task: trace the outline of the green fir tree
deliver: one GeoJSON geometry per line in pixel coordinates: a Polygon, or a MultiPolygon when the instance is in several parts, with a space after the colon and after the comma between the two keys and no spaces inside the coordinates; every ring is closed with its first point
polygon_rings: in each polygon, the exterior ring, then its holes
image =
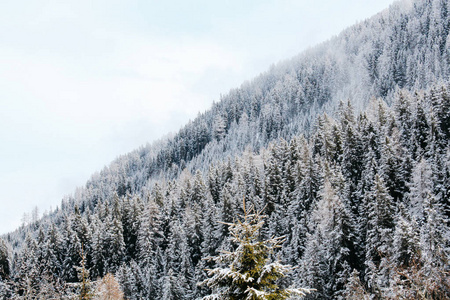
{"type": "Polygon", "coordinates": [[[287,299],[295,295],[301,297],[312,291],[308,289],[298,288],[283,288],[278,285],[278,281],[289,273],[292,268],[288,265],[284,265],[277,261],[270,262],[270,257],[274,252],[276,248],[280,248],[284,241],[284,237],[272,238],[265,240],[260,240],[260,232],[264,222],[263,220],[266,216],[256,211],[253,206],[248,210],[245,209],[245,200],[243,204],[244,214],[234,223],[225,223],[228,225],[230,234],[230,241],[237,246],[234,251],[223,251],[217,256],[208,258],[215,262],[219,267],[207,270],[210,277],[199,284],[209,286],[214,292],[207,296],[203,297],[203,300],[221,299],[234,300],[255,300],[259,299],[270,300],[287,299]]]}

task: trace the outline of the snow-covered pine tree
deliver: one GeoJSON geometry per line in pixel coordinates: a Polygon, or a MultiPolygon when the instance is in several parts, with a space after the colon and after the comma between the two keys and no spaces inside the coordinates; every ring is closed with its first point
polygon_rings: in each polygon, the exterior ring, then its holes
{"type": "Polygon", "coordinates": [[[387,286],[389,267],[386,258],[389,256],[392,249],[392,241],[394,228],[395,206],[382,177],[377,172],[372,188],[366,192],[365,199],[368,220],[367,221],[366,246],[366,262],[365,260],[366,270],[365,275],[368,286],[371,293],[376,294],[380,293],[387,286]]]}
{"type": "Polygon", "coordinates": [[[10,274],[10,257],[8,248],[6,243],[1,239],[0,240],[0,281],[6,279],[8,279],[10,274]]]}
{"type": "Polygon", "coordinates": [[[11,293],[10,288],[11,288],[8,283],[8,282],[10,275],[11,270],[10,265],[10,253],[8,247],[6,243],[3,239],[0,238],[0,299],[6,299],[11,298],[11,293]]]}
{"type": "Polygon", "coordinates": [[[155,295],[159,295],[159,291],[153,291],[157,283],[152,281],[154,277],[152,275],[148,276],[145,271],[143,273],[137,263],[133,259],[130,262],[121,266],[116,274],[118,280],[121,286],[121,289],[124,293],[125,298],[129,300],[150,299],[155,299],[155,295]]]}
{"type": "Polygon", "coordinates": [[[355,269],[354,269],[350,277],[347,282],[344,292],[344,295],[345,299],[350,300],[368,300],[370,299],[370,295],[366,292],[363,285],[360,280],[359,272],[355,269]]]}
{"type": "Polygon", "coordinates": [[[265,240],[260,240],[260,231],[264,223],[263,219],[267,216],[260,214],[263,212],[257,212],[253,206],[247,210],[245,206],[245,199],[243,205],[244,215],[234,223],[227,223],[231,235],[230,241],[237,246],[234,251],[223,251],[217,256],[208,258],[220,266],[208,270],[208,275],[211,277],[198,284],[205,285],[213,289],[214,293],[202,298],[203,300],[224,299],[231,299],[233,300],[244,299],[254,300],[259,299],[286,299],[294,295],[304,296],[312,290],[301,288],[283,288],[278,285],[278,280],[286,276],[291,270],[290,265],[284,265],[277,261],[270,262],[270,258],[274,253],[275,249],[280,247],[281,243],[284,241],[284,237],[272,238],[265,240]]]}
{"type": "Polygon", "coordinates": [[[86,267],[86,256],[83,249],[83,245],[80,253],[81,259],[80,266],[76,266],[75,269],[76,269],[78,273],[79,285],[79,292],[78,299],[83,300],[88,300],[92,299],[94,295],[92,285],[92,283],[89,278],[89,272],[87,268],[86,267]]]}
{"type": "Polygon", "coordinates": [[[351,272],[350,264],[355,260],[352,256],[350,249],[354,248],[353,243],[354,236],[352,233],[354,227],[352,218],[350,216],[350,211],[344,203],[342,195],[345,188],[339,170],[334,171],[329,168],[328,164],[324,164],[325,168],[327,169],[325,177],[333,178],[335,182],[331,182],[326,178],[321,194],[321,197],[312,213],[312,217],[310,221],[310,226],[314,231],[307,239],[304,257],[300,265],[299,277],[304,285],[316,288],[317,292],[310,296],[314,299],[344,299],[342,293],[345,288],[346,280],[349,276],[351,272]]]}
{"type": "Polygon", "coordinates": [[[184,294],[184,290],[179,281],[179,277],[175,276],[172,269],[169,269],[169,270],[166,275],[162,278],[161,277],[162,285],[162,289],[160,297],[161,300],[170,300],[183,299],[184,294]]]}

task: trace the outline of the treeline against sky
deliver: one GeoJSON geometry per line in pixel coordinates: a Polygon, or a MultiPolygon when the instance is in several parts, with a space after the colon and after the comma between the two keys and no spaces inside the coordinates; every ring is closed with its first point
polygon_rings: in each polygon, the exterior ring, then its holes
{"type": "Polygon", "coordinates": [[[277,65],[255,79],[228,93],[208,111],[201,114],[174,135],[120,157],[63,200],[59,208],[3,237],[0,247],[0,295],[7,298],[50,290],[66,293],[66,283],[77,283],[79,279],[76,267],[81,265],[81,252],[86,253],[86,265],[93,280],[111,273],[118,279],[127,299],[194,299],[209,292],[195,283],[205,279],[205,268],[211,267],[203,258],[216,254],[219,249],[229,249],[226,226],[216,221],[230,222],[239,214],[243,197],[260,209],[264,206],[268,217],[264,231],[265,237],[286,235],[286,240],[279,254],[283,262],[297,267],[291,279],[283,284],[317,288],[310,298],[325,299],[344,297],[362,299],[368,295],[393,298],[403,292],[415,298],[415,286],[430,288],[431,298],[448,297],[449,205],[449,134],[450,112],[449,85],[450,71],[449,4],[444,0],[400,2],[379,14],[346,30],[338,36],[290,60],[277,65]]]}

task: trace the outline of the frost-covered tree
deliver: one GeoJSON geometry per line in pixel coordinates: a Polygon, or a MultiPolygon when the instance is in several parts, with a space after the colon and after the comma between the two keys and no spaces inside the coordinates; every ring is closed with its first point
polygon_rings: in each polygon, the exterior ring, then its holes
{"type": "Polygon", "coordinates": [[[83,300],[89,300],[93,298],[94,294],[92,283],[89,278],[89,271],[86,267],[86,256],[82,248],[80,253],[81,259],[80,266],[74,266],[78,273],[79,285],[79,290],[78,299],[83,300]]]}
{"type": "Polygon", "coordinates": [[[158,293],[152,294],[154,292],[154,288],[157,284],[157,280],[153,281],[154,277],[148,277],[145,271],[141,273],[141,269],[137,263],[133,260],[127,264],[123,264],[116,274],[117,278],[121,285],[121,289],[124,293],[126,299],[132,300],[147,299],[154,299],[158,293]]]}
{"type": "Polygon", "coordinates": [[[0,240],[0,281],[3,280],[8,279],[10,275],[10,257],[8,248],[6,243],[1,239],[0,240]]]}
{"type": "Polygon", "coordinates": [[[216,140],[220,140],[226,133],[226,129],[227,125],[225,120],[222,116],[218,115],[217,115],[214,120],[212,128],[212,135],[216,140]]]}
{"type": "Polygon", "coordinates": [[[343,299],[341,294],[345,286],[345,282],[351,271],[350,266],[352,262],[350,250],[353,248],[352,241],[353,236],[352,231],[352,227],[349,211],[345,206],[342,200],[339,196],[340,191],[338,187],[334,188],[330,182],[326,180],[323,188],[322,195],[313,212],[310,227],[315,227],[313,234],[309,235],[306,245],[305,254],[301,263],[300,278],[305,285],[316,288],[318,291],[310,296],[315,299],[343,299]]]}
{"type": "Polygon", "coordinates": [[[159,296],[161,300],[172,300],[183,299],[185,294],[185,291],[179,281],[179,278],[174,274],[172,269],[169,269],[169,270],[165,276],[161,279],[162,281],[162,290],[160,295],[159,296]]]}
{"type": "Polygon", "coordinates": [[[265,216],[258,212],[252,207],[246,211],[245,202],[243,203],[244,215],[234,223],[227,224],[231,235],[230,241],[237,246],[233,251],[223,251],[217,256],[209,258],[220,266],[208,270],[209,278],[199,284],[206,285],[214,290],[213,294],[204,297],[203,300],[222,299],[231,299],[233,300],[244,299],[254,300],[259,299],[286,299],[294,295],[303,296],[312,290],[301,288],[284,288],[279,285],[279,280],[287,275],[291,270],[290,266],[281,264],[278,260],[270,262],[276,248],[279,248],[283,241],[283,237],[273,238],[265,240],[260,240],[260,232],[264,222],[263,220],[265,216]]]}
{"type": "Polygon", "coordinates": [[[348,280],[343,293],[346,300],[368,300],[370,299],[370,295],[366,292],[363,285],[360,280],[359,276],[359,272],[357,270],[353,270],[352,274],[348,280]]]}
{"type": "Polygon", "coordinates": [[[420,260],[419,231],[419,229],[415,218],[411,219],[407,213],[404,205],[399,205],[399,212],[397,217],[395,230],[393,240],[393,262],[396,266],[403,267],[407,267],[412,265],[420,260]]]}
{"type": "Polygon", "coordinates": [[[366,259],[365,263],[366,267],[366,278],[370,291],[376,294],[380,292],[380,289],[386,286],[388,268],[386,260],[391,251],[394,226],[395,209],[392,198],[389,194],[384,181],[380,175],[376,174],[372,188],[365,195],[368,214],[366,244],[366,259]]]}

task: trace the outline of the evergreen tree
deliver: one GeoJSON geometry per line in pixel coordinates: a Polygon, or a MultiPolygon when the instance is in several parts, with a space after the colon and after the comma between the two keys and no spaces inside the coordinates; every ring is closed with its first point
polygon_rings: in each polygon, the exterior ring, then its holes
{"type": "Polygon", "coordinates": [[[170,300],[185,299],[184,295],[184,291],[178,279],[174,274],[173,270],[169,268],[169,270],[165,276],[161,279],[162,281],[162,289],[160,297],[161,300],[170,300]]]}
{"type": "Polygon", "coordinates": [[[152,276],[149,281],[146,272],[141,272],[141,269],[137,263],[132,259],[130,262],[121,266],[116,274],[118,279],[120,283],[126,299],[132,300],[149,299],[155,299],[159,293],[154,293],[153,287],[157,285],[157,280],[153,281],[154,278],[152,276]]]}
{"type": "Polygon", "coordinates": [[[345,286],[346,280],[350,273],[350,264],[354,263],[351,259],[350,249],[352,249],[353,228],[349,214],[349,209],[345,207],[338,188],[333,188],[330,182],[326,179],[321,198],[312,214],[311,227],[315,227],[313,234],[309,236],[299,275],[307,286],[316,288],[317,292],[311,295],[312,298],[319,299],[342,299],[342,293],[345,286]],[[315,266],[309,270],[309,265],[315,266]]]}
{"type": "Polygon", "coordinates": [[[372,188],[365,194],[368,214],[366,244],[366,270],[365,274],[368,285],[372,293],[377,294],[381,292],[381,289],[388,286],[388,277],[387,272],[389,272],[386,260],[391,253],[394,224],[395,209],[392,198],[389,194],[384,181],[380,175],[376,174],[372,188]]]}
{"type": "Polygon", "coordinates": [[[346,300],[369,300],[371,299],[369,294],[365,291],[364,287],[360,280],[358,271],[354,269],[352,273],[350,278],[349,278],[345,287],[344,296],[346,300]]]}
{"type": "Polygon", "coordinates": [[[39,272],[38,268],[40,267],[37,262],[37,258],[36,254],[37,250],[37,245],[36,240],[33,239],[30,234],[27,234],[24,247],[18,259],[16,267],[15,280],[17,284],[16,289],[19,295],[30,298],[35,296],[39,289],[39,272]]]}
{"type": "Polygon", "coordinates": [[[52,224],[48,232],[45,244],[43,248],[45,253],[44,254],[44,263],[46,267],[48,273],[56,277],[61,277],[62,273],[63,249],[63,242],[60,234],[56,226],[52,224]]]}
{"type": "Polygon", "coordinates": [[[4,280],[9,279],[10,273],[10,256],[9,251],[7,245],[4,241],[5,240],[0,239],[0,281],[4,280]]]}
{"type": "Polygon", "coordinates": [[[392,253],[393,257],[393,262],[396,266],[401,267],[408,267],[420,261],[420,252],[419,229],[416,221],[414,217],[412,218],[407,214],[406,209],[403,204],[399,205],[399,210],[396,222],[395,230],[393,240],[393,249],[392,253]]]}
{"type": "Polygon", "coordinates": [[[122,219],[119,199],[117,195],[114,195],[113,208],[106,217],[100,232],[100,254],[103,260],[99,262],[104,265],[103,272],[97,274],[102,277],[109,272],[116,272],[125,258],[126,250],[123,235],[123,226],[121,220],[122,219]]]}
{"type": "Polygon", "coordinates": [[[123,236],[124,241],[126,248],[126,256],[125,260],[137,259],[138,253],[138,239],[140,227],[141,212],[143,211],[143,206],[141,202],[140,197],[134,196],[136,197],[126,197],[124,200],[122,212],[123,236]]]}
{"type": "Polygon", "coordinates": [[[311,291],[307,289],[289,289],[283,288],[278,285],[278,280],[286,276],[292,267],[280,263],[279,261],[269,262],[272,255],[274,255],[274,250],[279,247],[283,241],[283,237],[264,240],[259,240],[261,228],[264,223],[263,218],[266,217],[252,207],[247,212],[244,202],[244,214],[238,222],[228,224],[231,235],[230,239],[237,247],[232,251],[223,251],[217,256],[209,258],[221,266],[208,270],[208,275],[211,277],[203,281],[200,285],[206,285],[212,288],[216,292],[203,298],[204,300],[215,299],[230,299],[234,300],[247,299],[253,300],[260,299],[286,299],[293,295],[303,296],[311,291]]]}
{"type": "Polygon", "coordinates": [[[63,269],[64,279],[68,282],[77,282],[77,275],[76,271],[73,267],[80,264],[80,254],[82,246],[79,239],[77,234],[72,228],[71,223],[72,225],[71,218],[67,217],[65,219],[63,232],[62,235],[63,235],[64,259],[62,267],[63,269]]]}
{"type": "Polygon", "coordinates": [[[89,272],[86,266],[86,256],[82,247],[80,254],[81,257],[80,266],[77,266],[76,268],[78,272],[79,286],[79,290],[80,288],[78,299],[83,300],[89,300],[93,298],[94,294],[92,284],[89,277],[89,272]]]}
{"type": "Polygon", "coordinates": [[[429,164],[426,160],[422,158],[416,165],[413,170],[411,181],[409,185],[410,192],[406,195],[409,202],[410,213],[417,221],[421,225],[423,224],[425,216],[424,213],[424,204],[427,200],[428,196],[433,193],[433,183],[432,172],[431,168],[429,164]]]}
{"type": "Polygon", "coordinates": [[[160,213],[157,204],[151,199],[147,204],[145,210],[142,214],[138,233],[137,242],[138,257],[142,265],[146,266],[150,264],[155,253],[157,248],[162,240],[161,223],[160,218],[160,213]]]}

